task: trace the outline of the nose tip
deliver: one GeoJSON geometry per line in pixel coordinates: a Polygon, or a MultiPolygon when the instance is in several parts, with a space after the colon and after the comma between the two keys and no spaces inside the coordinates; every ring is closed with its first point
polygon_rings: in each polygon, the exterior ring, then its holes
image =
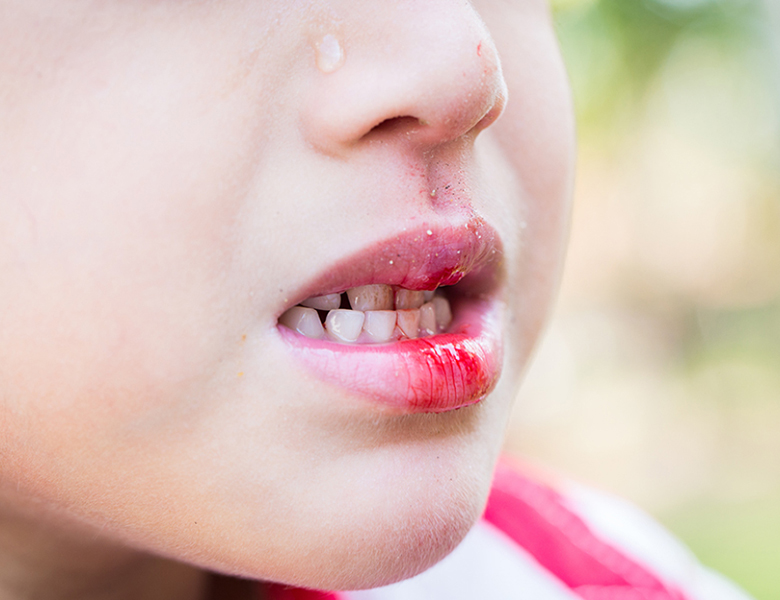
{"type": "Polygon", "coordinates": [[[303,115],[303,128],[308,141],[325,152],[338,153],[361,141],[372,139],[396,139],[406,144],[428,147],[446,143],[483,130],[498,118],[506,102],[506,88],[497,51],[481,20],[469,5],[452,8],[449,2],[430,2],[414,14],[392,15],[381,20],[386,26],[385,31],[367,32],[346,38],[343,43],[345,56],[339,69],[327,74],[313,70],[312,86],[303,115]]]}

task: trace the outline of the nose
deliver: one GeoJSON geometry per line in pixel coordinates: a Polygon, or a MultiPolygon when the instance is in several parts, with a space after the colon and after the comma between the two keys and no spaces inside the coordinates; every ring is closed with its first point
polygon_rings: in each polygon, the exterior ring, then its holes
{"type": "Polygon", "coordinates": [[[469,3],[458,0],[436,0],[397,2],[378,1],[351,3],[350,16],[342,22],[338,33],[328,33],[328,51],[333,52],[334,37],[343,55],[341,65],[331,72],[318,69],[312,60],[311,84],[302,115],[303,132],[308,142],[321,151],[338,155],[360,142],[372,139],[399,140],[404,144],[425,149],[478,133],[498,118],[506,102],[506,87],[496,49],[484,24],[469,3]]]}

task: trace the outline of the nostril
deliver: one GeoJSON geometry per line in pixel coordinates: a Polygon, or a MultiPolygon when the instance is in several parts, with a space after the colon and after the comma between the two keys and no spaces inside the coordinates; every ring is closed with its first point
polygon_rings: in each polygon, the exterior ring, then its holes
{"type": "Polygon", "coordinates": [[[376,125],[367,133],[366,137],[392,135],[402,131],[410,132],[428,124],[421,119],[409,116],[400,116],[383,120],[376,125]]]}

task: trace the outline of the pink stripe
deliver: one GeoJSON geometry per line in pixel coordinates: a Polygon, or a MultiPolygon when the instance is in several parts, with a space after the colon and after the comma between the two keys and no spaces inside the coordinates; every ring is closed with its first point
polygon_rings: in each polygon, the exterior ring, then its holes
{"type": "Polygon", "coordinates": [[[289,587],[284,585],[271,583],[266,585],[268,600],[344,600],[344,596],[338,593],[289,587]]]}
{"type": "Polygon", "coordinates": [[[683,593],[665,584],[653,574],[612,546],[597,538],[582,519],[566,507],[564,498],[556,491],[522,476],[515,469],[499,463],[484,518],[503,532],[535,558],[537,562],[585,600],[687,600],[683,593]]]}

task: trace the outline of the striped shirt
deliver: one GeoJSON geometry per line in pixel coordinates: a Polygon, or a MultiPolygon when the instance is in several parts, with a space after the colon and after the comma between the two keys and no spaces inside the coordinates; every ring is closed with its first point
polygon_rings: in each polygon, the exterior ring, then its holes
{"type": "Polygon", "coordinates": [[[325,592],[271,585],[268,596],[273,600],[750,600],[746,594],[728,581],[699,564],[686,548],[647,516],[621,500],[583,488],[572,488],[563,493],[522,474],[504,462],[498,467],[484,515],[460,545],[440,563],[414,578],[376,589],[346,592],[325,592]]]}

